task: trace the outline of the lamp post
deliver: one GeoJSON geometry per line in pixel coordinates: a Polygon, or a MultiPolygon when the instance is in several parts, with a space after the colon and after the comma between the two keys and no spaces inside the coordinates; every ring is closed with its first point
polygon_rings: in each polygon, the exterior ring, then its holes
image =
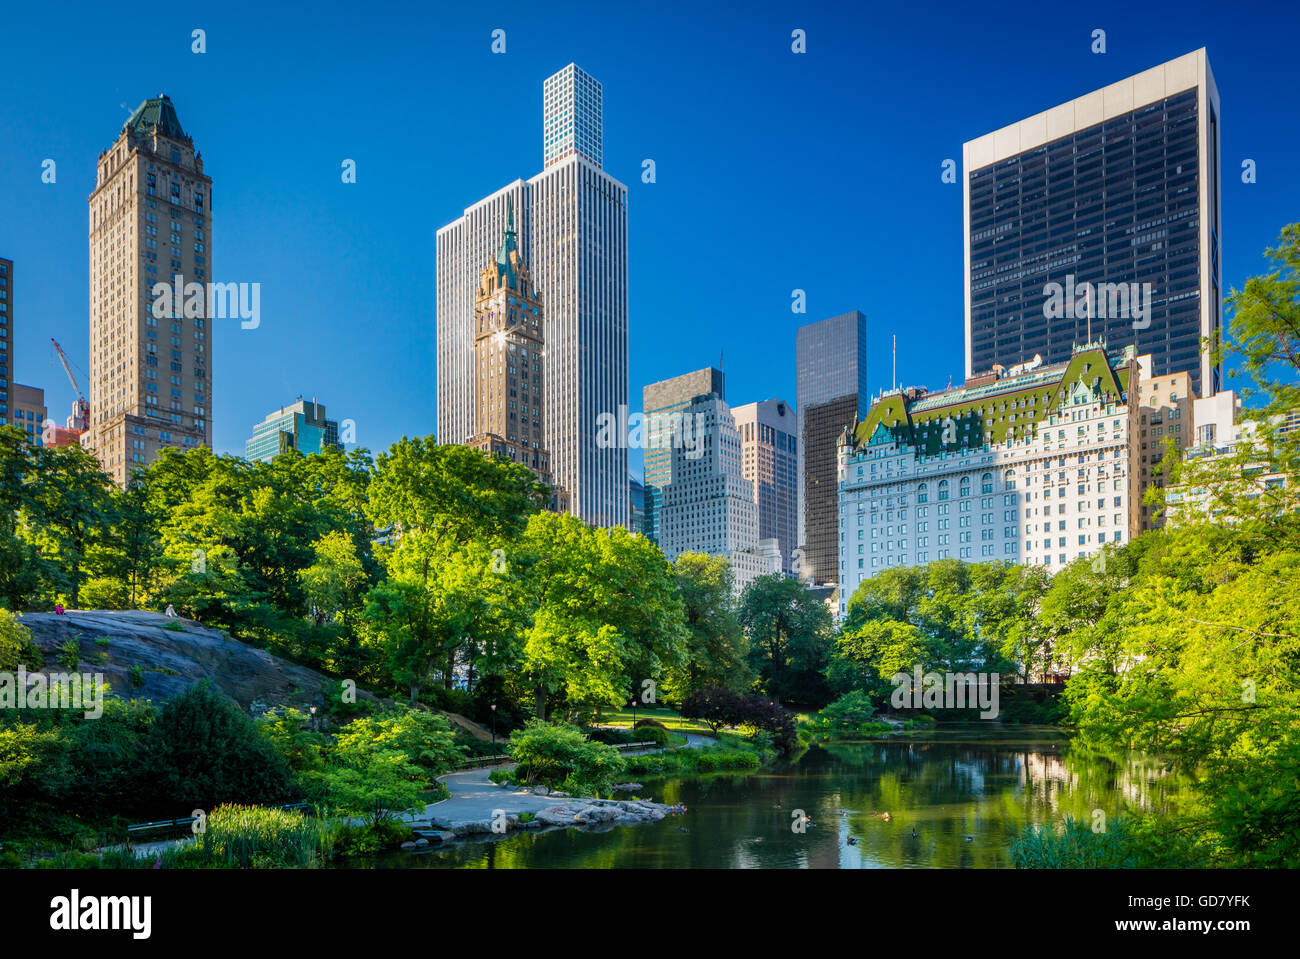
{"type": "Polygon", "coordinates": [[[492,744],[495,752],[495,716],[497,705],[494,703],[490,705],[491,714],[492,744]]]}
{"type": "Polygon", "coordinates": [[[631,701],[631,705],[633,713],[633,728],[635,729],[636,724],[637,720],[637,700],[634,695],[631,701]]]}
{"type": "Polygon", "coordinates": [[[312,731],[317,731],[317,706],[313,705],[310,708],[311,719],[310,720],[310,724],[312,731]]]}

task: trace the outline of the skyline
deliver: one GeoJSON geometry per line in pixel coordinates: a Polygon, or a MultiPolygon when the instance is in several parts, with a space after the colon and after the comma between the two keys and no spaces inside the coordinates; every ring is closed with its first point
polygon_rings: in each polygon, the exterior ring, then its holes
{"type": "MultiPolygon", "coordinates": [[[[435,36],[416,28],[433,16],[358,25],[356,40],[382,35],[392,58],[379,65],[360,42],[342,48],[327,16],[318,26],[290,23],[286,14],[231,14],[162,16],[142,37],[158,57],[114,60],[108,90],[89,82],[110,63],[90,54],[113,49],[119,26],[92,13],[62,30],[67,42],[51,50],[29,49],[21,37],[42,30],[46,17],[19,13],[0,42],[0,76],[25,95],[0,105],[10,144],[0,151],[0,256],[13,259],[17,276],[15,382],[44,388],[50,417],[62,423],[73,394],[47,343],[54,336],[81,371],[87,371],[86,199],[93,187],[95,161],[142,100],[167,92],[221,187],[215,214],[223,226],[213,279],[263,284],[263,322],[255,332],[228,325],[214,330],[214,448],[237,454],[267,410],[310,396],[357,424],[357,443],[378,452],[402,436],[434,433],[434,249],[436,232],[475,201],[541,166],[543,80],[572,60],[604,85],[605,170],[629,186],[629,392],[635,408],[641,386],[725,359],[730,404],[777,398],[794,403],[794,330],[855,308],[867,314],[869,394],[890,386],[890,336],[898,334],[899,382],[938,389],[963,373],[961,186],[940,181],[942,160],[961,160],[961,143],[1200,47],[1207,47],[1223,100],[1224,293],[1265,267],[1263,257],[1300,193],[1281,171],[1299,136],[1272,123],[1266,91],[1283,82],[1282,29],[1246,44],[1217,29],[1206,5],[1193,5],[1186,21],[1149,28],[1159,15],[1101,8],[1091,22],[1035,10],[1012,23],[1003,44],[1033,34],[1015,70],[955,11],[942,31],[925,35],[927,74],[908,73],[920,24],[886,13],[861,35],[832,12],[759,10],[745,25],[702,21],[675,10],[653,20],[621,11],[605,14],[597,31],[569,9],[544,18],[524,7],[481,20],[470,14],[439,16],[435,36]],[[505,91],[518,98],[517,136],[485,151],[448,149],[469,142],[484,95],[505,91]],[[421,80],[446,96],[424,112],[421,87],[400,80],[427,68],[428,45],[437,45],[444,69],[421,80]],[[639,47],[612,51],[600,41],[611,19],[635,22],[639,47]],[[252,81],[228,73],[235,48],[261,58],[267,73],[252,81]],[[868,90],[879,112],[857,124],[818,122],[856,109],[868,90]],[[719,263],[735,256],[743,269],[718,298],[719,263]],[[1090,54],[1088,34],[1096,24],[1107,28],[1110,53],[1090,54]],[[808,31],[808,54],[791,54],[788,35],[795,26],[808,31]],[[331,67],[343,72],[326,98],[311,96],[331,67]],[[191,27],[207,29],[207,54],[190,53],[191,27]],[[1260,182],[1241,183],[1240,158],[1256,160],[1260,182]],[[507,29],[507,54],[491,54],[491,30],[507,29]],[[340,183],[340,162],[357,160],[357,184],[340,183]],[[57,183],[41,183],[42,160],[57,160],[57,183]],[[807,291],[807,313],[789,311],[793,289],[807,291]],[[655,159],[657,183],[642,183],[643,158],[655,159]],[[646,74],[649,62],[687,65],[646,74]],[[825,161],[810,181],[808,157],[825,161]]],[[[641,476],[639,451],[632,451],[631,474],[641,476]]]]}

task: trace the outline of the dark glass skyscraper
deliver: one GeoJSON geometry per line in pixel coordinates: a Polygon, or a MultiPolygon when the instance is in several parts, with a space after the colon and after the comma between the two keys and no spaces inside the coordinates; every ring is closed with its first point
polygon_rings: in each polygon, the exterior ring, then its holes
{"type": "Polygon", "coordinates": [[[966,376],[1030,361],[1038,354],[1047,364],[1067,360],[1074,345],[1103,338],[1111,348],[1135,344],[1139,355],[1152,354],[1155,376],[1187,371],[1200,396],[1221,389],[1221,371],[1202,348],[1203,337],[1218,337],[1221,319],[1218,95],[1202,49],[964,145],[966,246],[966,376]]]}
{"type": "Polygon", "coordinates": [[[797,540],[809,561],[803,564],[802,575],[821,583],[834,582],[836,567],[836,505],[833,491],[837,482],[837,444],[839,432],[854,420],[868,400],[866,377],[866,322],[863,312],[855,310],[798,328],[796,335],[796,406],[799,442],[797,540]],[[848,398],[849,403],[839,403],[822,410],[823,417],[830,415],[838,422],[822,422],[812,430],[806,416],[808,409],[848,398]],[[830,498],[814,496],[813,489],[832,490],[830,498]]]}

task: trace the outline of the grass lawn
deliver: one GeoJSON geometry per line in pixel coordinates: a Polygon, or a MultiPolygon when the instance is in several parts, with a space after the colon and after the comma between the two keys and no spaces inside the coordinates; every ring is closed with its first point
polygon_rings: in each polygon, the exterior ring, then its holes
{"type": "MultiPolygon", "coordinates": [[[[683,720],[678,713],[665,707],[639,707],[635,712],[635,719],[654,719],[664,724],[673,733],[681,732],[712,736],[712,731],[706,726],[692,720],[683,720]]],[[[603,725],[630,727],[633,725],[633,711],[629,708],[602,707],[599,717],[595,721],[603,725]]]]}

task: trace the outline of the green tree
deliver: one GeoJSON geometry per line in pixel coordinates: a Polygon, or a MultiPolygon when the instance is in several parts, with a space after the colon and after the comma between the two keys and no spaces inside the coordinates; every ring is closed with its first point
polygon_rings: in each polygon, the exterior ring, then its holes
{"type": "Polygon", "coordinates": [[[106,540],[117,518],[110,480],[90,453],[75,445],[42,450],[36,458],[37,477],[30,507],[31,517],[30,528],[35,542],[58,569],[58,587],[60,592],[67,595],[73,608],[79,605],[81,588],[87,577],[88,557],[92,549],[106,540]]]}
{"type": "Polygon", "coordinates": [[[179,808],[186,811],[196,808],[211,809],[222,803],[276,804],[294,799],[295,786],[286,764],[250,717],[233,701],[204,681],[163,705],[143,744],[140,766],[140,795],[142,803],[160,813],[179,808]]]}
{"type": "Polygon", "coordinates": [[[826,606],[797,580],[778,575],[760,576],[749,584],[742,594],[738,619],[750,639],[749,661],[765,694],[779,701],[794,701],[821,706],[831,697],[823,672],[828,664],[831,645],[831,615],[826,606]]]}
{"type": "Polygon", "coordinates": [[[728,685],[738,690],[746,689],[753,683],[748,664],[748,642],[736,616],[734,607],[732,570],[725,557],[696,553],[681,553],[672,566],[684,612],[684,623],[687,634],[687,661],[684,671],[670,683],[670,693],[679,697],[712,685],[728,685]]]}

